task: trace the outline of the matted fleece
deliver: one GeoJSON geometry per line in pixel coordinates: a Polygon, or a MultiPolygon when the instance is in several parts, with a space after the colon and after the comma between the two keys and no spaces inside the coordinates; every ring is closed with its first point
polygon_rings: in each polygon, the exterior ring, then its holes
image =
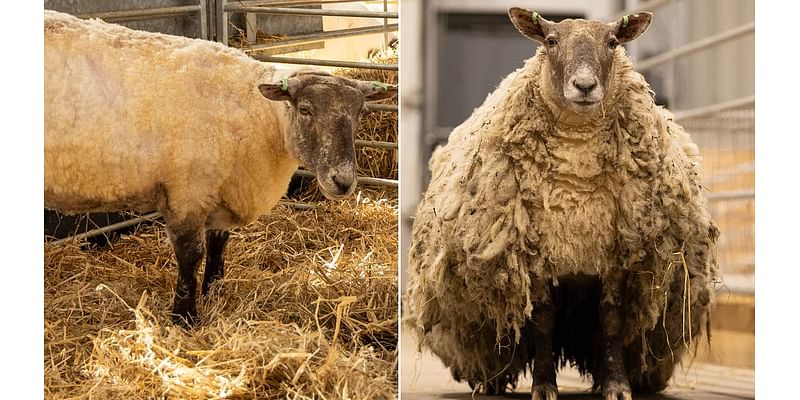
{"type": "MultiPolygon", "coordinates": [[[[625,268],[624,344],[628,374],[633,390],[661,390],[685,351],[691,348],[706,321],[716,276],[715,241],[719,233],[705,208],[698,149],[668,111],[656,106],[645,79],[634,70],[622,47],[616,53],[609,93],[595,116],[588,120],[562,118],[543,94],[546,56],[542,49],[519,69],[509,75],[473,114],[450,134],[448,143],[435,151],[429,163],[431,182],[417,209],[410,252],[410,285],[404,299],[404,322],[418,338],[421,347],[435,353],[451,370],[455,378],[477,383],[515,384],[517,376],[530,368],[534,350],[530,323],[534,293],[530,290],[532,278],[557,284],[559,278],[582,274],[601,277],[611,268],[625,268]]],[[[585,373],[590,373],[590,350],[555,349],[562,363],[576,364],[585,373]]],[[[571,318],[566,329],[577,332],[594,329],[586,324],[594,319],[571,318]]]]}

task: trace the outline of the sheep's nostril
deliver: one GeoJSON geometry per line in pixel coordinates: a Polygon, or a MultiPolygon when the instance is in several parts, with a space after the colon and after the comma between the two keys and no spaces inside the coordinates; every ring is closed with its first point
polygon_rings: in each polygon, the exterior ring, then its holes
{"type": "Polygon", "coordinates": [[[352,179],[347,178],[342,175],[334,175],[330,177],[337,188],[340,192],[345,193],[349,190],[352,184],[352,179]]]}
{"type": "Polygon", "coordinates": [[[587,94],[591,92],[597,85],[596,81],[592,79],[593,80],[579,80],[577,79],[573,81],[573,86],[580,90],[585,94],[587,94]]]}

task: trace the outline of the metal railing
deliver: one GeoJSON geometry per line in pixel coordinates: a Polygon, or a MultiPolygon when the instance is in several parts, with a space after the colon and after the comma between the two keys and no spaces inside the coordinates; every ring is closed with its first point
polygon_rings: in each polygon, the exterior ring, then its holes
{"type": "MultiPolygon", "coordinates": [[[[154,222],[163,216],[158,212],[152,212],[143,215],[108,225],[96,228],[80,233],[68,236],[60,239],[45,241],[46,245],[54,246],[75,241],[84,240],[98,236],[103,235],[119,230],[147,222],[154,222]]],[[[279,201],[279,205],[290,207],[301,210],[308,210],[316,208],[315,204],[291,201],[279,201]]]]}
{"type": "MultiPolygon", "coordinates": [[[[656,55],[634,61],[636,70],[642,72],[665,66],[667,86],[675,87],[676,62],[701,51],[716,48],[733,40],[755,34],[755,21],[750,21],[714,34],[680,45],[674,42],[671,48],[656,55]]],[[[727,112],[755,107],[755,95],[750,95],[701,106],[673,111],[675,119],[685,124],[694,123],[703,118],[724,118],[727,112]]],[[[751,188],[732,185],[725,191],[706,193],[710,208],[722,210],[722,215],[735,207],[747,207],[738,205],[753,201],[755,197],[755,190],[751,188]]],[[[675,7],[684,3],[668,0],[652,0],[620,13],[617,17],[641,11],[654,11],[669,5],[675,7]]],[[[745,294],[754,292],[754,287],[750,278],[733,274],[731,279],[738,279],[735,285],[729,284],[732,291],[745,294]]],[[[750,177],[754,171],[752,161],[740,167],[734,166],[723,172],[724,176],[720,180],[730,181],[734,178],[728,175],[735,173],[750,177]]],[[[738,222],[730,221],[730,226],[739,228],[731,232],[751,235],[751,228],[739,227],[738,222]]],[[[713,132],[722,140],[727,137],[726,134],[738,134],[734,132],[713,132]]],[[[730,271],[736,271],[735,267],[730,271]]]]}
{"type": "MultiPolygon", "coordinates": [[[[665,64],[670,63],[670,70],[674,69],[674,64],[676,60],[703,50],[709,49],[727,42],[755,32],[755,20],[672,49],[660,54],[644,59],[635,61],[635,69],[640,72],[665,64]]],[[[750,95],[713,104],[682,110],[673,111],[676,120],[684,120],[718,113],[723,111],[755,106],[755,95],[750,95]]],[[[639,7],[621,12],[616,17],[620,17],[642,11],[651,11],[672,4],[672,0],[652,0],[639,7]]],[[[744,197],[754,197],[754,191],[737,191],[728,193],[724,192],[716,193],[708,197],[713,201],[723,201],[727,199],[738,199],[744,197]]]]}
{"type": "MultiPolygon", "coordinates": [[[[231,14],[236,13],[245,14],[246,31],[249,47],[242,49],[253,58],[264,62],[378,70],[398,71],[398,64],[384,64],[326,59],[306,59],[302,58],[259,54],[265,50],[310,43],[330,39],[377,33],[386,33],[398,30],[398,24],[389,24],[388,19],[398,19],[398,12],[387,12],[387,0],[384,0],[384,12],[371,11],[294,8],[302,6],[319,6],[332,3],[343,3],[356,1],[290,1],[280,2],[248,1],[230,2],[226,0],[216,0],[217,17],[217,40],[228,45],[228,26],[231,14]],[[287,38],[264,44],[256,44],[255,15],[332,16],[354,18],[374,18],[383,19],[383,25],[344,29],[291,36],[287,38]]],[[[359,176],[358,184],[392,187],[398,187],[398,180],[359,176]]],[[[394,150],[398,148],[397,143],[375,141],[357,140],[355,146],[394,150]]],[[[398,106],[390,104],[367,104],[367,110],[373,112],[398,112],[398,106]]],[[[311,172],[299,169],[294,176],[313,177],[311,172]]],[[[388,36],[383,40],[388,46],[388,36]]]]}
{"type": "Polygon", "coordinates": [[[639,61],[635,64],[638,71],[643,71],[674,60],[679,57],[687,55],[716,46],[724,42],[738,38],[755,32],[755,21],[748,23],[702,39],[668,51],[659,55],[639,61]]]}

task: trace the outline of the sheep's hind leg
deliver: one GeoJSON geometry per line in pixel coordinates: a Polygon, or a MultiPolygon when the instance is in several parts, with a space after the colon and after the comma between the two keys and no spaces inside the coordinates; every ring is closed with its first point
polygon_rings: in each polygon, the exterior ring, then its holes
{"type": "Polygon", "coordinates": [[[532,316],[534,331],[535,352],[532,375],[533,375],[532,400],[557,400],[557,393],[556,373],[552,347],[553,341],[553,332],[555,321],[555,311],[550,291],[550,285],[545,281],[540,280],[533,283],[531,289],[534,298],[532,316]]]}
{"type": "Polygon", "coordinates": [[[602,366],[602,394],[604,400],[632,400],[631,388],[626,374],[623,356],[622,333],[622,297],[624,278],[624,271],[612,271],[602,278],[602,291],[600,309],[600,320],[601,324],[603,353],[602,366]]]}
{"type": "Polygon", "coordinates": [[[173,322],[178,325],[187,326],[194,326],[198,321],[196,306],[196,269],[203,256],[203,218],[187,218],[178,222],[173,222],[167,217],[167,228],[176,256],[179,268],[172,313],[173,322]]]}
{"type": "Polygon", "coordinates": [[[206,261],[204,277],[202,285],[202,294],[207,295],[210,289],[211,284],[224,276],[224,252],[229,236],[229,231],[225,230],[212,230],[210,229],[206,231],[206,261]]]}

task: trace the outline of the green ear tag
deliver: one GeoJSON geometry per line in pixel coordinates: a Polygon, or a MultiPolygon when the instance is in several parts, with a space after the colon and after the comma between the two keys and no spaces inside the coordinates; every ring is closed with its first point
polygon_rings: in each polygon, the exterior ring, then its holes
{"type": "Polygon", "coordinates": [[[389,85],[386,84],[381,82],[376,81],[372,81],[370,82],[376,90],[377,89],[387,92],[389,89],[389,85]]]}
{"type": "Polygon", "coordinates": [[[629,17],[628,15],[624,15],[622,19],[622,26],[623,28],[627,27],[627,26],[629,22],[629,17]]]}
{"type": "Polygon", "coordinates": [[[539,15],[536,11],[532,12],[532,20],[534,25],[538,24],[538,17],[539,15]]]}
{"type": "Polygon", "coordinates": [[[284,91],[288,91],[288,79],[282,79],[281,82],[281,89],[284,91]]]}

